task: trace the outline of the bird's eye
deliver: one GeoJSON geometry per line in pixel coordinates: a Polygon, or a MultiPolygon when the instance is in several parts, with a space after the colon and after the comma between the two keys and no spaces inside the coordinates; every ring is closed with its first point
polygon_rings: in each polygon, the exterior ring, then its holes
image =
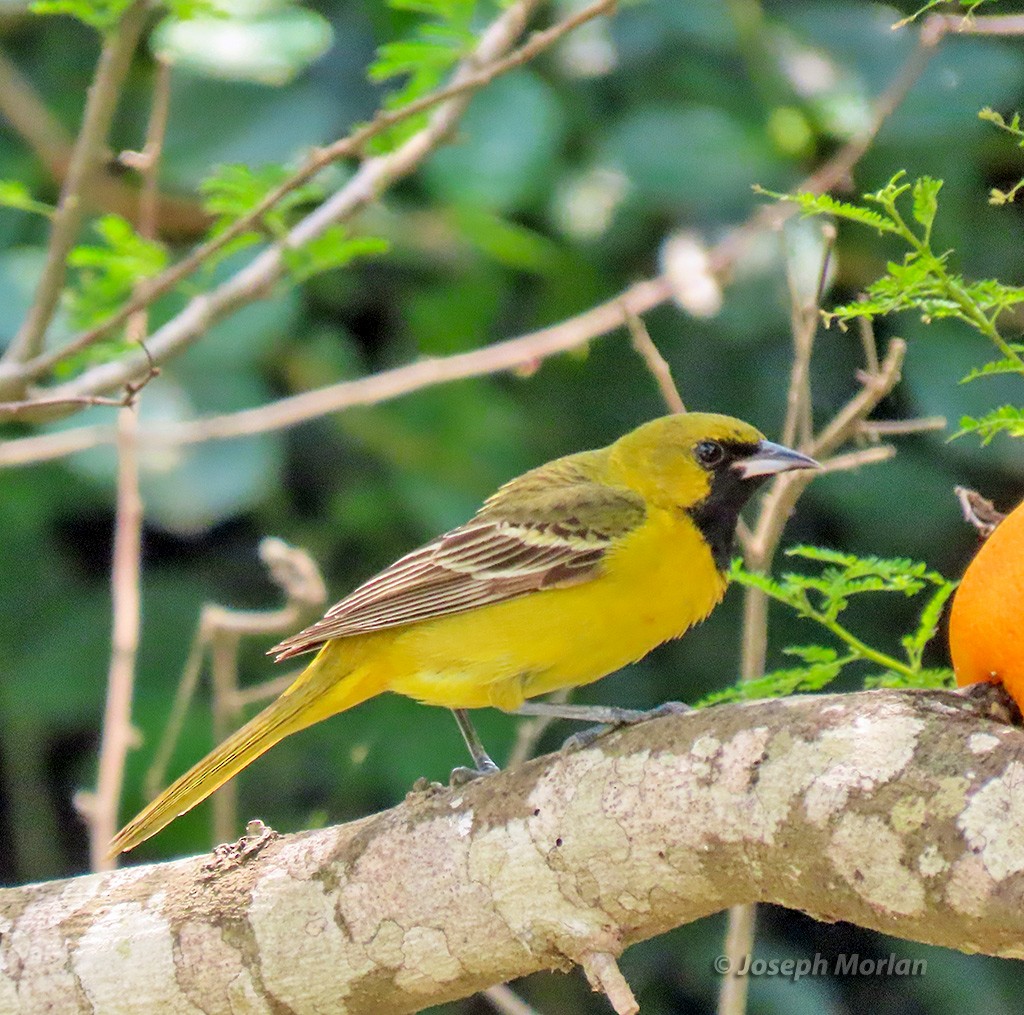
{"type": "Polygon", "coordinates": [[[715,441],[705,440],[696,445],[696,456],[702,465],[710,467],[714,466],[721,462],[725,453],[722,445],[715,441]]]}

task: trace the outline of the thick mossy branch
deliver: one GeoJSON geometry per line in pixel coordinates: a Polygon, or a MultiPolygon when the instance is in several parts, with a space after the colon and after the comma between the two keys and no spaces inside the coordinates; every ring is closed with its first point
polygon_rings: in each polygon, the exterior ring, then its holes
{"type": "Polygon", "coordinates": [[[264,833],[233,852],[0,891],[0,1010],[24,1012],[225,1012],[238,1009],[409,1013],[539,969],[566,969],[594,954],[614,956],[633,943],[737,903],[768,900],[829,920],[843,919],[905,938],[996,955],[1024,957],[1024,732],[1006,721],[1012,708],[995,688],[969,693],[889,690],[748,702],[650,721],[607,736],[585,750],[548,756],[460,788],[413,796],[395,809],[347,825],[277,838],[264,833]]]}

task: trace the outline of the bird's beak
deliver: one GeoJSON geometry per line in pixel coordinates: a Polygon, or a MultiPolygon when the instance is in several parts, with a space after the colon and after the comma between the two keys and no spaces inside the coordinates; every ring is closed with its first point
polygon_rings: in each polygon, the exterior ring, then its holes
{"type": "Polygon", "coordinates": [[[760,440],[754,453],[733,463],[733,467],[744,480],[800,469],[821,469],[820,464],[808,456],[779,444],[766,440],[760,440]]]}

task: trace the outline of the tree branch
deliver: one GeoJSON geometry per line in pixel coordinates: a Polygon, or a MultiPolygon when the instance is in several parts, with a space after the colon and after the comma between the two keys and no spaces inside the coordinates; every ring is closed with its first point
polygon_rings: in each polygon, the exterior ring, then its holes
{"type": "Polygon", "coordinates": [[[843,919],[896,936],[993,955],[1024,957],[1024,764],[1024,730],[1006,724],[1012,705],[999,689],[986,684],[968,692],[887,690],[758,701],[659,719],[614,733],[575,753],[550,755],[457,789],[414,795],[392,810],[343,826],[279,837],[263,829],[216,855],[0,891],[0,926],[4,927],[0,1009],[115,1013],[129,996],[133,1011],[224,1011],[225,998],[237,997],[253,1008],[304,1010],[342,1005],[349,1014],[413,1012],[534,971],[584,964],[620,993],[610,962],[629,945],[735,904],[769,900],[829,921],[843,919]]]}
{"type": "Polygon", "coordinates": [[[83,197],[100,162],[125,77],[144,25],[148,9],[145,0],[138,0],[124,12],[116,27],[105,37],[93,82],[89,90],[81,130],[75,144],[59,203],[53,218],[46,258],[33,303],[20,329],[0,360],[4,365],[23,362],[41,351],[47,329],[57,306],[66,273],[66,258],[77,237],[84,212],[83,197]]]}
{"type": "MultiPolygon", "coordinates": [[[[292,176],[271,192],[248,213],[145,285],[145,290],[104,321],[84,332],[62,348],[35,357],[9,376],[23,382],[44,376],[53,366],[110,333],[136,311],[172,289],[240,235],[258,226],[265,214],[291,192],[334,162],[362,154],[369,141],[393,126],[423,112],[439,106],[430,125],[395,152],[367,161],[342,190],[293,229],[283,246],[296,247],[316,237],[328,225],[348,219],[383,190],[414,169],[433,148],[442,143],[474,93],[507,72],[527,63],[584,23],[612,10],[618,0],[597,0],[547,29],[534,32],[524,44],[503,58],[501,54],[511,46],[540,0],[520,0],[485,31],[475,52],[463,64],[449,84],[397,110],[381,110],[372,121],[350,135],[314,153],[292,176]],[[311,231],[303,226],[313,221],[319,222],[311,231]],[[325,222],[322,213],[329,204],[331,209],[325,222]]],[[[275,247],[259,260],[261,271],[271,273],[261,282],[250,281],[255,293],[261,292],[282,274],[281,247],[275,247]]],[[[197,297],[168,327],[191,319],[187,316],[192,305],[214,300],[207,313],[217,312],[213,293],[197,297]]],[[[185,345],[199,335],[183,334],[185,345]]],[[[231,279],[215,292],[223,293],[231,279]]],[[[224,314],[236,308],[226,305],[224,314]]]]}

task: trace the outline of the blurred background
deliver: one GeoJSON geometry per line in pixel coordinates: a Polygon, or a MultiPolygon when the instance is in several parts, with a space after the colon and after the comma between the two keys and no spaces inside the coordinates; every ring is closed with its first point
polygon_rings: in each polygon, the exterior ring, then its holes
{"type": "MultiPolygon", "coordinates": [[[[681,229],[716,241],[758,206],[750,184],[788,189],[869,121],[872,102],[907,60],[917,30],[890,28],[915,5],[642,0],[584,28],[535,64],[497,81],[475,98],[455,141],[359,220],[357,229],[388,238],[392,252],[277,293],[216,326],[144,392],[143,417],[171,419],[234,409],[430,356],[464,351],[563,320],[660,271],[664,241],[681,229]]],[[[268,436],[210,443],[144,459],[143,629],[133,716],[143,743],[130,757],[122,816],[143,805],[143,784],[204,602],[267,609],[281,603],[256,554],[260,538],[272,533],[306,549],[322,566],[333,601],[401,554],[465,519],[501,481],[557,455],[602,445],[665,409],[654,384],[622,330],[520,374],[461,381],[268,436]]],[[[89,866],[85,831],[70,802],[75,791],[93,786],[110,642],[109,578],[115,463],[111,448],[4,472],[0,478],[0,882],[7,884],[79,874],[89,866]]],[[[415,17],[369,0],[267,1],[236,10],[235,48],[163,23],[148,42],[176,59],[161,189],[181,199],[163,223],[168,242],[188,244],[201,217],[197,187],[213,165],[287,163],[372,116],[382,93],[364,74],[377,46],[406,32],[415,17]]],[[[911,341],[903,382],[876,416],[945,415],[947,430],[901,440],[895,461],[815,481],[784,538],[871,554],[908,556],[958,576],[976,545],[951,493],[956,482],[977,487],[1004,509],[1021,499],[1024,469],[1016,442],[947,441],[961,415],[1020,400],[1011,377],[957,384],[970,367],[992,358],[982,339],[958,324],[884,321],[877,344],[898,333],[911,341]]],[[[987,194],[1024,176],[1024,157],[1012,140],[976,117],[983,105],[1008,113],[1024,108],[1024,42],[948,38],[856,171],[855,191],[878,188],[897,170],[943,178],[936,249],[949,248],[966,276],[1024,277],[1021,207],[990,207],[987,194]]],[[[418,776],[444,780],[465,751],[450,715],[395,698],[381,698],[285,741],[240,777],[240,812],[287,831],[351,819],[399,802],[418,776]]],[[[812,287],[821,263],[814,225],[762,237],[738,265],[719,315],[699,321],[668,304],[646,318],[690,408],[734,413],[779,436],[792,336],[782,257],[812,287]]],[[[1017,964],[920,946],[766,907],[754,954],[765,959],[842,952],[928,958],[927,976],[912,979],[752,980],[750,1012],[1012,1012],[1024,981],[1017,964]]],[[[693,700],[736,679],[741,596],[735,588],[710,620],[684,640],[578,693],[577,700],[643,707],[669,699],[693,700]]],[[[71,18],[30,16],[21,0],[0,0],[0,55],[15,65],[66,131],[75,132],[97,53],[97,34],[71,18]]],[[[629,950],[621,963],[646,1015],[714,1011],[724,919],[716,916],[629,950]]],[[[45,221],[0,208],[0,341],[10,340],[28,306],[45,248],[45,221]]],[[[824,420],[855,391],[861,338],[834,328],[821,334],[813,366],[815,419],[824,420]]],[[[841,228],[826,305],[851,299],[901,251],[863,229],[841,228]]],[[[590,993],[581,976],[539,975],[516,986],[541,1013],[603,1013],[607,1000],[590,993]]],[[[141,145],[154,66],[144,45],[133,66],[113,135],[116,149],[141,145]]],[[[137,849],[131,861],[152,861],[210,847],[210,809],[204,805],[137,849]]],[[[21,136],[0,117],[0,178],[22,179],[39,198],[54,201],[57,189],[21,136]]],[[[171,762],[174,775],[211,747],[209,696],[205,684],[171,762]]],[[[865,640],[892,647],[911,622],[913,603],[857,614],[865,640]]],[[[484,741],[499,762],[511,748],[517,720],[489,711],[476,717],[484,741]]],[[[248,686],[281,674],[263,654],[270,640],[243,643],[242,680],[248,686]]],[[[772,612],[770,667],[783,663],[779,648],[809,639],[797,620],[772,612]]],[[[435,1010],[453,1014],[491,1011],[483,998],[435,1010]]],[[[112,419],[113,410],[94,409],[60,425],[112,419]]],[[[557,725],[540,745],[550,750],[573,730],[557,725]]],[[[929,652],[932,666],[949,663],[941,636],[929,652]]],[[[159,305],[154,324],[183,305],[180,296],[159,305]]],[[[224,277],[238,262],[226,262],[200,284],[224,277]]],[[[551,20],[572,8],[561,1],[542,15],[551,20]]],[[[55,342],[71,333],[70,321],[57,320],[55,342]]]]}

